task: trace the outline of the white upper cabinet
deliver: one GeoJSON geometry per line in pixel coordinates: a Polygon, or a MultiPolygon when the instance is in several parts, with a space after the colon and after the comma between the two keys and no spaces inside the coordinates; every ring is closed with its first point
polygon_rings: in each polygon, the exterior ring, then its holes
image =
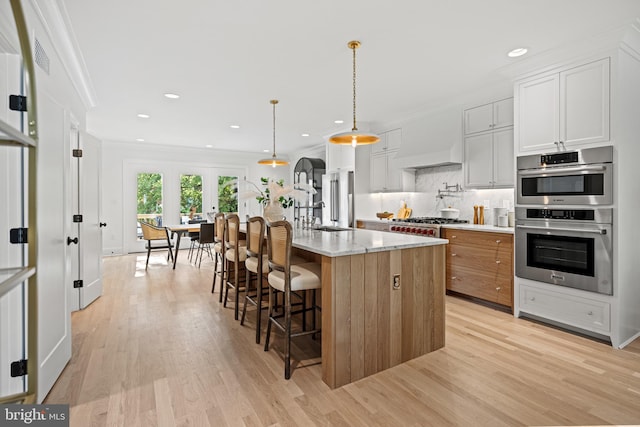
{"type": "Polygon", "coordinates": [[[514,187],[514,150],[513,127],[513,98],[508,98],[464,110],[464,188],[487,188],[514,187]]]}
{"type": "Polygon", "coordinates": [[[415,171],[411,170],[403,170],[401,166],[398,162],[397,157],[402,141],[402,129],[395,129],[390,131],[379,134],[380,140],[378,143],[371,145],[370,158],[370,192],[413,191],[415,188],[415,171]]]}
{"type": "Polygon", "coordinates": [[[513,128],[510,127],[490,132],[486,132],[466,137],[464,147],[464,188],[489,188],[514,187],[514,151],[513,128]]]}
{"type": "Polygon", "coordinates": [[[606,142],[610,141],[609,122],[610,98],[609,57],[601,60],[540,77],[536,77],[516,83],[517,123],[517,142],[519,152],[535,151],[544,152],[564,149],[568,146],[573,146],[606,142]]]}
{"type": "Polygon", "coordinates": [[[398,150],[400,148],[402,141],[402,129],[395,129],[390,131],[379,134],[380,140],[378,143],[371,145],[371,154],[377,154],[382,153],[388,151],[398,150]]]}
{"type": "Polygon", "coordinates": [[[513,125],[513,98],[506,99],[468,109],[464,111],[464,123],[465,135],[492,130],[513,125]]]}
{"type": "Polygon", "coordinates": [[[355,148],[350,145],[344,145],[334,144],[327,142],[326,147],[326,158],[327,172],[342,170],[355,170],[355,148]]]}

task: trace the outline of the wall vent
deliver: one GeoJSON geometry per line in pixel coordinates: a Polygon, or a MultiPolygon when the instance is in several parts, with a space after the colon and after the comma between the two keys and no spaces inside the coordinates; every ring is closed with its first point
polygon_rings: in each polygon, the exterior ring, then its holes
{"type": "Polygon", "coordinates": [[[44,49],[36,37],[35,44],[35,61],[46,73],[48,76],[50,73],[49,65],[50,67],[50,62],[49,58],[44,49]]]}

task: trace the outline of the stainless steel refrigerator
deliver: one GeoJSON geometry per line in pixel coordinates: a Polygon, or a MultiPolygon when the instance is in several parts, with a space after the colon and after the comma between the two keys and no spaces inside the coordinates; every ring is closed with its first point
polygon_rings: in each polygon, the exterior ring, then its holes
{"type": "Polygon", "coordinates": [[[326,207],[323,211],[322,222],[324,224],[342,227],[355,227],[355,205],[354,188],[354,171],[342,170],[335,172],[329,173],[322,176],[322,198],[325,202],[326,207]]]}

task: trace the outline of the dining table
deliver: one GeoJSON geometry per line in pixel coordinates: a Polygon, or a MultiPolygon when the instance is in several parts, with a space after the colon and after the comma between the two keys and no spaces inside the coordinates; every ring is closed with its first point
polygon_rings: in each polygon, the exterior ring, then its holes
{"type": "Polygon", "coordinates": [[[173,268],[175,270],[180,246],[181,237],[191,232],[195,232],[199,233],[200,229],[200,223],[196,223],[194,224],[187,224],[171,225],[165,226],[171,233],[172,240],[175,234],[176,238],[173,260],[173,268]]]}

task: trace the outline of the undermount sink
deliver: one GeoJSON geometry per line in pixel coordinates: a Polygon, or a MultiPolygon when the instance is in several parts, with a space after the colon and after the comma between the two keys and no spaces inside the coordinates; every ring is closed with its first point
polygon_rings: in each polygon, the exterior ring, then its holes
{"type": "Polygon", "coordinates": [[[319,225],[321,226],[314,226],[312,229],[314,230],[330,232],[343,231],[349,231],[352,229],[348,228],[344,228],[333,226],[323,225],[319,225]]]}

